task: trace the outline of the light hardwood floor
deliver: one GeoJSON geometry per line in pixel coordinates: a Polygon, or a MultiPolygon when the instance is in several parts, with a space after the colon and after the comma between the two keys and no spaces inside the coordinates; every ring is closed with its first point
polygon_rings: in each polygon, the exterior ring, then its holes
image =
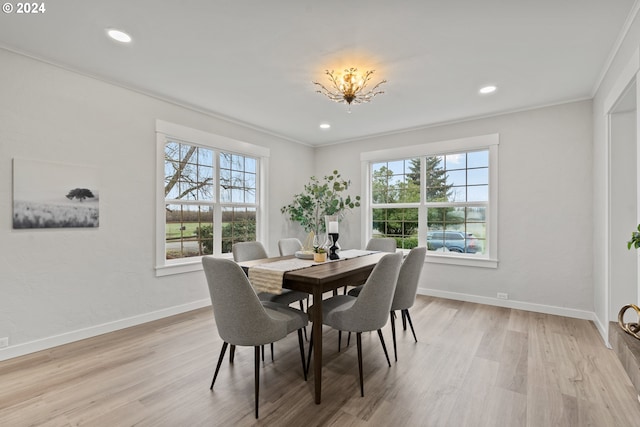
{"type": "MultiPolygon", "coordinates": [[[[234,365],[225,360],[213,392],[208,389],[221,344],[210,309],[203,309],[0,363],[0,426],[233,426],[237,425],[326,426],[640,426],[640,402],[614,353],[606,348],[593,325],[588,321],[421,296],[411,311],[419,341],[415,344],[409,331],[399,330],[399,361],[388,368],[376,333],[363,334],[365,397],[360,397],[355,343],[337,353],[337,332],[325,327],[323,392],[322,405],[314,404],[312,376],[306,384],[302,377],[296,333],[275,344],[275,362],[268,357],[261,367],[260,419],[256,422],[253,411],[253,349],[238,347],[234,365]]],[[[389,324],[383,332],[393,358],[389,324]]]]}

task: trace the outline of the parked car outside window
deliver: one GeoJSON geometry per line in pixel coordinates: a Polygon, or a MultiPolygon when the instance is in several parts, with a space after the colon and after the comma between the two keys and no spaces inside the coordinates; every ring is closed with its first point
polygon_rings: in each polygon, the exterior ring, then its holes
{"type": "Polygon", "coordinates": [[[460,253],[475,253],[479,250],[478,241],[472,234],[459,231],[444,230],[446,231],[431,231],[427,233],[427,246],[430,251],[448,251],[460,253]]]}

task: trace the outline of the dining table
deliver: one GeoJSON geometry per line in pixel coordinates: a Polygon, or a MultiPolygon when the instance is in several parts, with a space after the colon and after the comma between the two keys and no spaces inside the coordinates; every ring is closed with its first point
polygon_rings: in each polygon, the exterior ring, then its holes
{"type": "MultiPolygon", "coordinates": [[[[322,335],[323,313],[322,309],[323,293],[334,291],[347,285],[352,286],[357,286],[365,283],[370,274],[380,259],[388,253],[374,252],[351,258],[334,260],[321,263],[313,263],[308,267],[284,272],[282,282],[282,288],[305,292],[312,295],[314,308],[311,312],[310,317],[315,330],[312,336],[313,343],[314,385],[315,403],[320,405],[322,392],[322,335]]],[[[248,273],[249,269],[268,263],[294,258],[294,256],[285,256],[238,262],[238,264],[248,273]]]]}

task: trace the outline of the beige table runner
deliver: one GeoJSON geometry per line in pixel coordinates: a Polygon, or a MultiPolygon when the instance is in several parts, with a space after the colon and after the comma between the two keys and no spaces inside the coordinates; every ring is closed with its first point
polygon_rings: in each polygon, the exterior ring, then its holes
{"type": "Polygon", "coordinates": [[[309,267],[316,264],[313,260],[308,260],[293,258],[292,259],[282,260],[263,264],[249,268],[248,277],[256,292],[266,292],[274,294],[282,294],[283,277],[285,272],[309,267]]]}

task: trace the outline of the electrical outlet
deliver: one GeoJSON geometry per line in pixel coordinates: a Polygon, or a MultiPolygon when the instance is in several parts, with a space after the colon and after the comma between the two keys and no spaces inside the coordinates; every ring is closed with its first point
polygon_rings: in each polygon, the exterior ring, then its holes
{"type": "Polygon", "coordinates": [[[497,298],[500,299],[502,299],[507,300],[508,298],[508,293],[504,293],[498,292],[497,294],[497,298]]]}
{"type": "Polygon", "coordinates": [[[0,348],[8,347],[9,343],[9,337],[2,337],[4,338],[0,338],[0,348]]]}

